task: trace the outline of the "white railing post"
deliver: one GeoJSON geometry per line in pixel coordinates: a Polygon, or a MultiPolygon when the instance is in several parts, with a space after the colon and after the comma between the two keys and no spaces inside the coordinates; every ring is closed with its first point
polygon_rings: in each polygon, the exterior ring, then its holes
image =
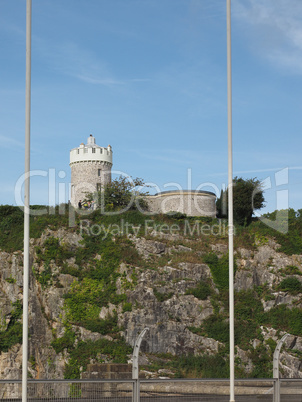
{"type": "Polygon", "coordinates": [[[146,326],[136,339],[133,351],[132,373],[132,379],[134,380],[133,387],[133,396],[132,401],[135,402],[139,402],[140,400],[139,379],[139,363],[138,361],[140,348],[142,340],[145,334],[149,329],[146,326]]]}

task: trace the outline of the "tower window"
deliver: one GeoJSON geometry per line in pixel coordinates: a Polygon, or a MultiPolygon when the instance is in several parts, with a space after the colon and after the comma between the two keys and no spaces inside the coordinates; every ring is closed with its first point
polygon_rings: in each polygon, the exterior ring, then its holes
{"type": "Polygon", "coordinates": [[[95,153],[96,151],[96,149],[94,148],[92,148],[92,153],[95,153]]]}
{"type": "Polygon", "coordinates": [[[103,149],[101,147],[100,149],[100,153],[103,153],[103,149]]]}
{"type": "Polygon", "coordinates": [[[101,171],[103,170],[99,169],[98,170],[98,175],[100,178],[101,175],[101,171]]]}
{"type": "Polygon", "coordinates": [[[88,153],[88,148],[84,148],[84,153],[88,153]]]}
{"type": "Polygon", "coordinates": [[[97,183],[97,191],[101,191],[101,184],[99,183],[97,183]]]}
{"type": "Polygon", "coordinates": [[[78,148],[77,152],[79,155],[80,150],[78,148]]]}

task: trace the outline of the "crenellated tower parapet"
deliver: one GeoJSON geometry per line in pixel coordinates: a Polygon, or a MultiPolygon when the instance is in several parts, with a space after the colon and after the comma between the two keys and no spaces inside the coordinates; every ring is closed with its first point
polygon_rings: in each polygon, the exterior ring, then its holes
{"type": "Polygon", "coordinates": [[[79,201],[84,199],[87,193],[93,193],[100,190],[105,185],[111,182],[112,154],[113,154],[111,146],[103,147],[97,145],[94,137],[90,135],[87,140],[87,144],[82,143],[79,147],[73,148],[70,152],[71,182],[71,204],[76,207],[77,207],[79,201]]]}

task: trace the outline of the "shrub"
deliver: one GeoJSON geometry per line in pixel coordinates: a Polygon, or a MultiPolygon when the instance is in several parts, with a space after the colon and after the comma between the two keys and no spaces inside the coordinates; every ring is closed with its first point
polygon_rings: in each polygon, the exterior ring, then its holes
{"type": "Polygon", "coordinates": [[[114,336],[114,335],[118,333],[121,329],[118,325],[118,319],[116,311],[112,314],[114,315],[108,315],[106,319],[94,318],[89,319],[89,318],[82,320],[79,324],[89,330],[93,332],[97,332],[103,335],[109,334],[114,336]]]}
{"type": "MultiPolygon", "coordinates": [[[[218,288],[223,290],[227,290],[229,286],[229,260],[228,253],[219,258],[215,253],[211,252],[203,256],[203,261],[209,266],[215,283],[218,288]]],[[[234,275],[235,273],[236,262],[234,260],[234,275]]]]}
{"type": "Polygon", "coordinates": [[[212,338],[224,343],[228,343],[229,341],[229,323],[225,320],[223,316],[217,315],[213,315],[208,318],[204,320],[203,327],[208,337],[212,338]]]}
{"type": "Polygon", "coordinates": [[[22,324],[18,321],[22,316],[22,303],[18,300],[12,304],[14,308],[11,313],[11,317],[6,330],[0,332],[0,352],[6,352],[14,345],[18,343],[22,344],[22,324]]]}
{"type": "Polygon", "coordinates": [[[263,315],[263,324],[270,324],[275,328],[282,329],[294,335],[300,336],[302,332],[302,309],[296,308],[289,309],[284,305],[278,305],[270,310],[263,315]]]}
{"type": "Polygon", "coordinates": [[[125,303],[124,303],[122,311],[123,313],[127,312],[131,312],[132,310],[132,303],[128,302],[127,302],[125,303]]]}
{"type": "Polygon", "coordinates": [[[75,334],[72,330],[68,329],[67,329],[62,337],[56,339],[51,342],[51,346],[53,347],[57,354],[61,352],[65,349],[66,349],[69,351],[72,349],[75,341],[75,334]]]}
{"type": "Polygon", "coordinates": [[[201,280],[197,286],[198,287],[187,289],[186,294],[190,294],[201,300],[203,300],[207,299],[207,297],[211,295],[212,292],[211,289],[210,285],[206,282],[202,281],[201,280]]]}
{"type": "Polygon", "coordinates": [[[51,285],[52,281],[52,274],[51,269],[48,262],[44,264],[44,268],[42,272],[40,273],[38,272],[33,268],[32,267],[33,273],[37,281],[41,284],[42,288],[43,289],[44,289],[50,285],[51,285]]]}
{"type": "Polygon", "coordinates": [[[0,248],[9,252],[23,249],[23,226],[24,222],[23,211],[19,207],[15,207],[8,205],[0,205],[0,248]]]}
{"type": "Polygon", "coordinates": [[[68,362],[65,367],[64,378],[67,379],[80,379],[81,367],[84,372],[85,371],[89,362],[93,359],[97,359],[99,354],[105,355],[111,360],[116,363],[127,363],[127,355],[132,353],[131,348],[127,345],[125,343],[123,339],[119,337],[118,342],[110,341],[106,339],[100,339],[96,341],[87,340],[87,342],[79,341],[77,345],[74,349],[70,351],[70,358],[68,362]]]}
{"type": "Polygon", "coordinates": [[[179,376],[183,373],[192,376],[196,377],[213,378],[229,378],[229,369],[228,362],[219,354],[215,355],[208,355],[196,356],[192,355],[186,356],[180,356],[175,362],[173,366],[179,370],[179,376]]]}
{"type": "Polygon", "coordinates": [[[153,287],[153,292],[156,298],[159,302],[161,302],[165,301],[169,299],[173,296],[174,293],[172,292],[167,293],[163,293],[156,290],[158,289],[154,288],[153,287]]]}
{"type": "Polygon", "coordinates": [[[288,292],[295,295],[295,294],[302,293],[302,284],[297,278],[293,277],[289,277],[285,279],[279,284],[278,288],[283,291],[288,292]]]}

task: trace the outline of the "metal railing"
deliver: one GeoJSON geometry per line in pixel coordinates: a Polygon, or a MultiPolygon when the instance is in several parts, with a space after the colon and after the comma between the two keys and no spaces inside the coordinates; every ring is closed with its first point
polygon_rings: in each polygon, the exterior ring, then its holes
{"type": "MultiPolygon", "coordinates": [[[[229,402],[229,380],[225,379],[138,379],[136,380],[28,380],[27,394],[29,401],[40,402],[81,401],[118,402],[124,401],[129,402],[135,401],[150,402],[198,402],[229,402]]],[[[264,401],[269,402],[302,402],[302,379],[279,379],[280,387],[276,387],[277,379],[236,379],[235,384],[235,398],[236,402],[264,401]],[[280,388],[280,395],[276,395],[275,390],[280,388]]],[[[22,380],[0,380],[0,400],[16,402],[22,398],[22,380]]]]}

